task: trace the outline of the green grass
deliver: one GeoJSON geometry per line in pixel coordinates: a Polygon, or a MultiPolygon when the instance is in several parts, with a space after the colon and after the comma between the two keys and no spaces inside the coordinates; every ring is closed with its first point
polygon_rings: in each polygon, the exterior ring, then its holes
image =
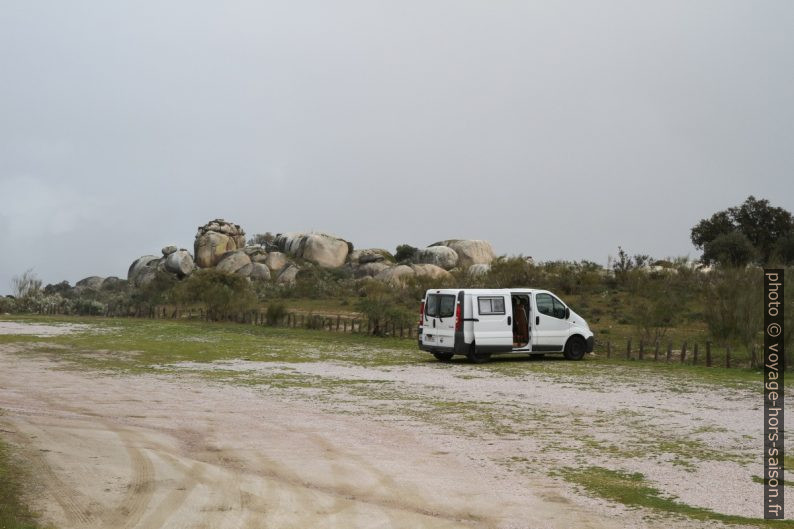
{"type": "Polygon", "coordinates": [[[91,331],[43,338],[20,335],[0,335],[0,343],[35,342],[35,350],[56,355],[61,359],[95,368],[128,371],[146,371],[165,364],[188,361],[199,362],[239,359],[259,361],[288,362],[338,361],[370,366],[387,366],[430,361],[432,357],[417,350],[415,341],[313,330],[198,321],[86,318],[14,318],[14,320],[41,323],[84,323],[92,326],[91,331]]]}
{"type": "Polygon", "coordinates": [[[691,506],[664,495],[657,489],[651,486],[641,473],[626,473],[595,466],[578,469],[566,468],[560,472],[564,479],[582,487],[590,494],[631,507],[650,509],[658,513],[683,516],[702,521],[715,521],[730,524],[750,525],[765,528],[794,528],[794,521],[786,520],[768,520],[723,514],[704,508],[691,506]]]}
{"type": "Polygon", "coordinates": [[[37,522],[35,517],[21,501],[22,490],[26,481],[25,470],[12,458],[7,445],[0,441],[0,529],[37,529],[41,527],[37,522]]]}
{"type": "MultiPolygon", "coordinates": [[[[43,338],[23,335],[0,335],[0,343],[35,342],[37,351],[56,354],[59,358],[94,368],[130,371],[146,371],[165,364],[187,361],[202,362],[238,359],[285,362],[335,361],[367,366],[392,366],[436,363],[428,353],[419,351],[414,339],[385,338],[315,330],[182,320],[157,320],[126,318],[27,316],[2,316],[5,320],[36,323],[76,323],[92,325],[91,332],[43,338]]],[[[462,357],[455,357],[454,364],[465,365],[476,371],[484,370],[505,376],[521,377],[530,372],[555,378],[580,382],[584,377],[595,378],[594,384],[601,384],[600,377],[641,384],[645,378],[670,379],[671,392],[699,392],[703,383],[729,387],[761,390],[761,371],[742,368],[725,369],[662,362],[610,359],[599,356],[579,362],[570,362],[551,356],[542,360],[510,355],[494,358],[490,364],[472,366],[462,357]]],[[[794,387],[794,379],[786,383],[794,387]]]]}

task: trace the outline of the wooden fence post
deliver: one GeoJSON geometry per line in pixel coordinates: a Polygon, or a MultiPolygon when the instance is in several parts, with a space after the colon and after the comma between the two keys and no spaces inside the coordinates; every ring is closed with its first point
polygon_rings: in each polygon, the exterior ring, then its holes
{"type": "Polygon", "coordinates": [[[698,352],[699,347],[697,341],[694,345],[693,356],[693,365],[697,365],[698,361],[698,352]]]}
{"type": "Polygon", "coordinates": [[[711,341],[707,341],[706,344],[706,366],[708,367],[712,367],[712,358],[711,345],[711,341]]]}
{"type": "Polygon", "coordinates": [[[631,338],[628,338],[627,342],[626,355],[626,359],[631,359],[631,350],[632,342],[631,338]]]}
{"type": "Polygon", "coordinates": [[[337,315],[336,322],[336,331],[338,332],[340,329],[340,315],[337,315]]]}
{"type": "Polygon", "coordinates": [[[725,367],[727,368],[731,368],[731,350],[730,346],[726,346],[726,360],[725,367]]]}
{"type": "Polygon", "coordinates": [[[681,354],[681,363],[684,364],[686,360],[687,347],[687,343],[684,341],[682,345],[681,354]]]}
{"type": "Polygon", "coordinates": [[[644,340],[641,339],[639,343],[639,351],[638,355],[639,360],[643,360],[644,358],[644,340]]]}
{"type": "Polygon", "coordinates": [[[672,357],[672,349],[673,347],[672,342],[671,340],[668,344],[666,359],[666,362],[670,362],[672,357]]]}

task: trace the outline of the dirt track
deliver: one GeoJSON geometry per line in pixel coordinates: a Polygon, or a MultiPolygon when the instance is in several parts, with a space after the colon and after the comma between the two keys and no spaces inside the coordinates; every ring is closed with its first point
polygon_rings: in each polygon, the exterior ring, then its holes
{"type": "Polygon", "coordinates": [[[464,453],[453,454],[407,429],[376,424],[366,418],[317,412],[303,403],[285,403],[265,398],[260,391],[231,386],[209,386],[193,379],[170,380],[160,376],[108,376],[58,369],[52,361],[16,355],[9,345],[0,354],[0,402],[3,431],[31,463],[41,487],[34,506],[59,528],[131,528],[190,527],[194,528],[315,527],[621,527],[623,523],[588,513],[557,494],[551,484],[532,488],[530,482],[487,474],[464,453]]]}

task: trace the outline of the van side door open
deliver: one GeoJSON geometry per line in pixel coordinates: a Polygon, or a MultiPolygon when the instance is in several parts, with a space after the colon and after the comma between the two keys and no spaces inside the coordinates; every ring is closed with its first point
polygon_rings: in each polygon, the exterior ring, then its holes
{"type": "Polygon", "coordinates": [[[495,294],[473,294],[472,306],[474,341],[477,352],[489,353],[506,352],[511,352],[513,347],[513,318],[510,294],[493,293],[495,294]]]}

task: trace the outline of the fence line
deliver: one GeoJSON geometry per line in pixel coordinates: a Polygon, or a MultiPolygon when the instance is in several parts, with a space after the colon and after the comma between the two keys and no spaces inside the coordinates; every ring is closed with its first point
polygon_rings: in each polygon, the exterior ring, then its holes
{"type": "MultiPolygon", "coordinates": [[[[171,306],[109,306],[104,311],[88,314],[69,314],[60,307],[47,307],[37,313],[44,315],[71,315],[117,317],[132,317],[152,319],[224,321],[263,326],[312,329],[345,334],[370,334],[405,339],[417,339],[417,324],[403,321],[380,320],[337,314],[316,314],[300,312],[287,312],[276,321],[269,321],[267,312],[260,309],[239,313],[233,316],[214,319],[210,313],[203,308],[182,309],[171,306]]],[[[701,357],[700,343],[683,341],[679,349],[674,349],[674,341],[668,341],[663,361],[667,364],[677,360],[680,364],[712,367],[716,365],[712,340],[705,340],[705,358],[701,357]]],[[[748,367],[755,368],[759,366],[756,343],[747,349],[748,359],[739,360],[730,346],[723,347],[720,365],[726,368],[748,367]]],[[[625,359],[653,362],[660,362],[660,340],[654,340],[652,360],[645,355],[647,344],[641,338],[638,342],[638,349],[634,350],[632,337],[625,340],[625,359]]],[[[596,354],[604,354],[608,360],[613,357],[613,347],[621,345],[608,340],[596,342],[596,354]]],[[[614,358],[620,358],[619,347],[614,358]]]]}

